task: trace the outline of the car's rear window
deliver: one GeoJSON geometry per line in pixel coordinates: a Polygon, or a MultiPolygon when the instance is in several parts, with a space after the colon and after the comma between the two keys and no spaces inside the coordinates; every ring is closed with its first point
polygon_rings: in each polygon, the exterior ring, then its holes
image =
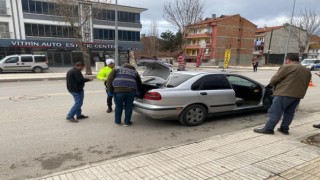
{"type": "Polygon", "coordinates": [[[167,88],[172,88],[176,87],[180,85],[184,82],[192,78],[193,76],[194,78],[194,75],[180,74],[173,74],[170,78],[166,85],[167,88]]]}
{"type": "Polygon", "coordinates": [[[46,57],[44,56],[36,56],[34,57],[35,61],[36,62],[46,62],[46,57]]]}

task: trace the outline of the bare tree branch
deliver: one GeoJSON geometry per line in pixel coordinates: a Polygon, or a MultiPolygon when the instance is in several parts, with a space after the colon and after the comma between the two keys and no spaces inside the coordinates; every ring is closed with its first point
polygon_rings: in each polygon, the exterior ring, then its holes
{"type": "MultiPolygon", "coordinates": [[[[173,1],[169,1],[163,5],[163,16],[165,20],[166,20],[179,30],[178,31],[182,34],[181,38],[182,45],[185,45],[185,37],[186,37],[189,30],[189,25],[194,24],[198,22],[202,19],[204,11],[204,4],[202,0],[177,0],[173,1]]],[[[180,49],[181,52],[184,49],[180,49]]]]}
{"type": "Polygon", "coordinates": [[[307,49],[309,45],[310,39],[312,35],[320,33],[320,15],[316,11],[306,8],[304,8],[295,16],[293,20],[293,24],[294,28],[292,28],[292,37],[298,42],[299,50],[300,55],[304,55],[303,54],[307,49]]]}
{"type": "Polygon", "coordinates": [[[95,15],[101,12],[102,9],[106,9],[110,4],[111,0],[53,0],[57,3],[55,13],[62,17],[65,22],[70,26],[73,32],[73,36],[78,45],[78,48],[82,51],[85,63],[86,63],[86,74],[92,74],[90,62],[90,52],[87,44],[92,42],[91,36],[89,32],[93,32],[91,24],[95,15]]]}

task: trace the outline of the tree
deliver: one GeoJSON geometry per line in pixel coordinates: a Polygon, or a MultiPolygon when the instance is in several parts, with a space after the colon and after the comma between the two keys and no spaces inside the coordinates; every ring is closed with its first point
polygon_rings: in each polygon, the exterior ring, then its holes
{"type": "Polygon", "coordinates": [[[142,40],[144,47],[146,53],[149,58],[160,55],[159,54],[160,45],[159,38],[159,32],[158,25],[157,21],[153,20],[150,24],[150,26],[149,31],[146,37],[142,39],[142,40]]]}
{"type": "Polygon", "coordinates": [[[174,33],[168,30],[166,31],[161,34],[161,38],[162,38],[164,42],[163,44],[163,48],[165,51],[174,52],[176,48],[175,47],[175,39],[176,37],[174,33]]]}
{"type": "Polygon", "coordinates": [[[163,50],[168,51],[171,53],[176,51],[180,50],[182,41],[182,37],[180,32],[178,32],[175,34],[171,31],[167,30],[167,31],[162,33],[161,36],[161,37],[163,41],[163,50]]]}
{"type": "Polygon", "coordinates": [[[182,37],[182,44],[186,44],[184,42],[186,36],[187,36],[189,28],[189,25],[199,22],[202,19],[204,11],[204,4],[202,0],[177,0],[173,1],[169,1],[163,5],[163,15],[164,19],[170,23],[181,33],[182,37]]]}
{"type": "Polygon", "coordinates": [[[108,7],[111,0],[55,0],[56,4],[55,8],[56,14],[59,14],[67,24],[69,26],[72,33],[72,36],[76,42],[79,49],[82,51],[84,60],[86,65],[86,74],[91,75],[92,73],[90,59],[90,45],[93,41],[91,31],[92,33],[92,29],[93,17],[101,12],[102,9],[106,9],[108,7]]]}
{"type": "Polygon", "coordinates": [[[320,16],[316,11],[305,8],[299,12],[297,16],[293,18],[293,26],[291,36],[298,42],[299,48],[299,54],[302,56],[307,49],[308,48],[311,36],[320,32],[320,16]]]}

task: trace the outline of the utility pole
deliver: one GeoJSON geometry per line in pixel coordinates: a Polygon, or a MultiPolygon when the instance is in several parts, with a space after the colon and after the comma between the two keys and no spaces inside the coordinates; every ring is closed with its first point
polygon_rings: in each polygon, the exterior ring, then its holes
{"type": "Polygon", "coordinates": [[[119,58],[119,43],[118,28],[118,0],[115,0],[115,63],[118,67],[120,65],[119,58]]]}
{"type": "Polygon", "coordinates": [[[295,10],[296,0],[294,0],[292,12],[291,16],[291,20],[290,23],[288,36],[286,45],[286,49],[285,53],[284,62],[283,64],[287,63],[286,62],[286,57],[288,53],[290,38],[291,38],[291,34],[293,19],[295,10]]]}

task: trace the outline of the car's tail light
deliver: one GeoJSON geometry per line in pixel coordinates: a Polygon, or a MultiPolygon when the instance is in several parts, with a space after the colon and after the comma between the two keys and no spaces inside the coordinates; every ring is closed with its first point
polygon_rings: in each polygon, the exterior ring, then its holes
{"type": "Polygon", "coordinates": [[[48,66],[48,60],[47,57],[45,62],[48,66]]]}
{"type": "Polygon", "coordinates": [[[144,95],[144,99],[149,100],[161,100],[162,98],[161,94],[157,92],[148,92],[144,95]]]}

